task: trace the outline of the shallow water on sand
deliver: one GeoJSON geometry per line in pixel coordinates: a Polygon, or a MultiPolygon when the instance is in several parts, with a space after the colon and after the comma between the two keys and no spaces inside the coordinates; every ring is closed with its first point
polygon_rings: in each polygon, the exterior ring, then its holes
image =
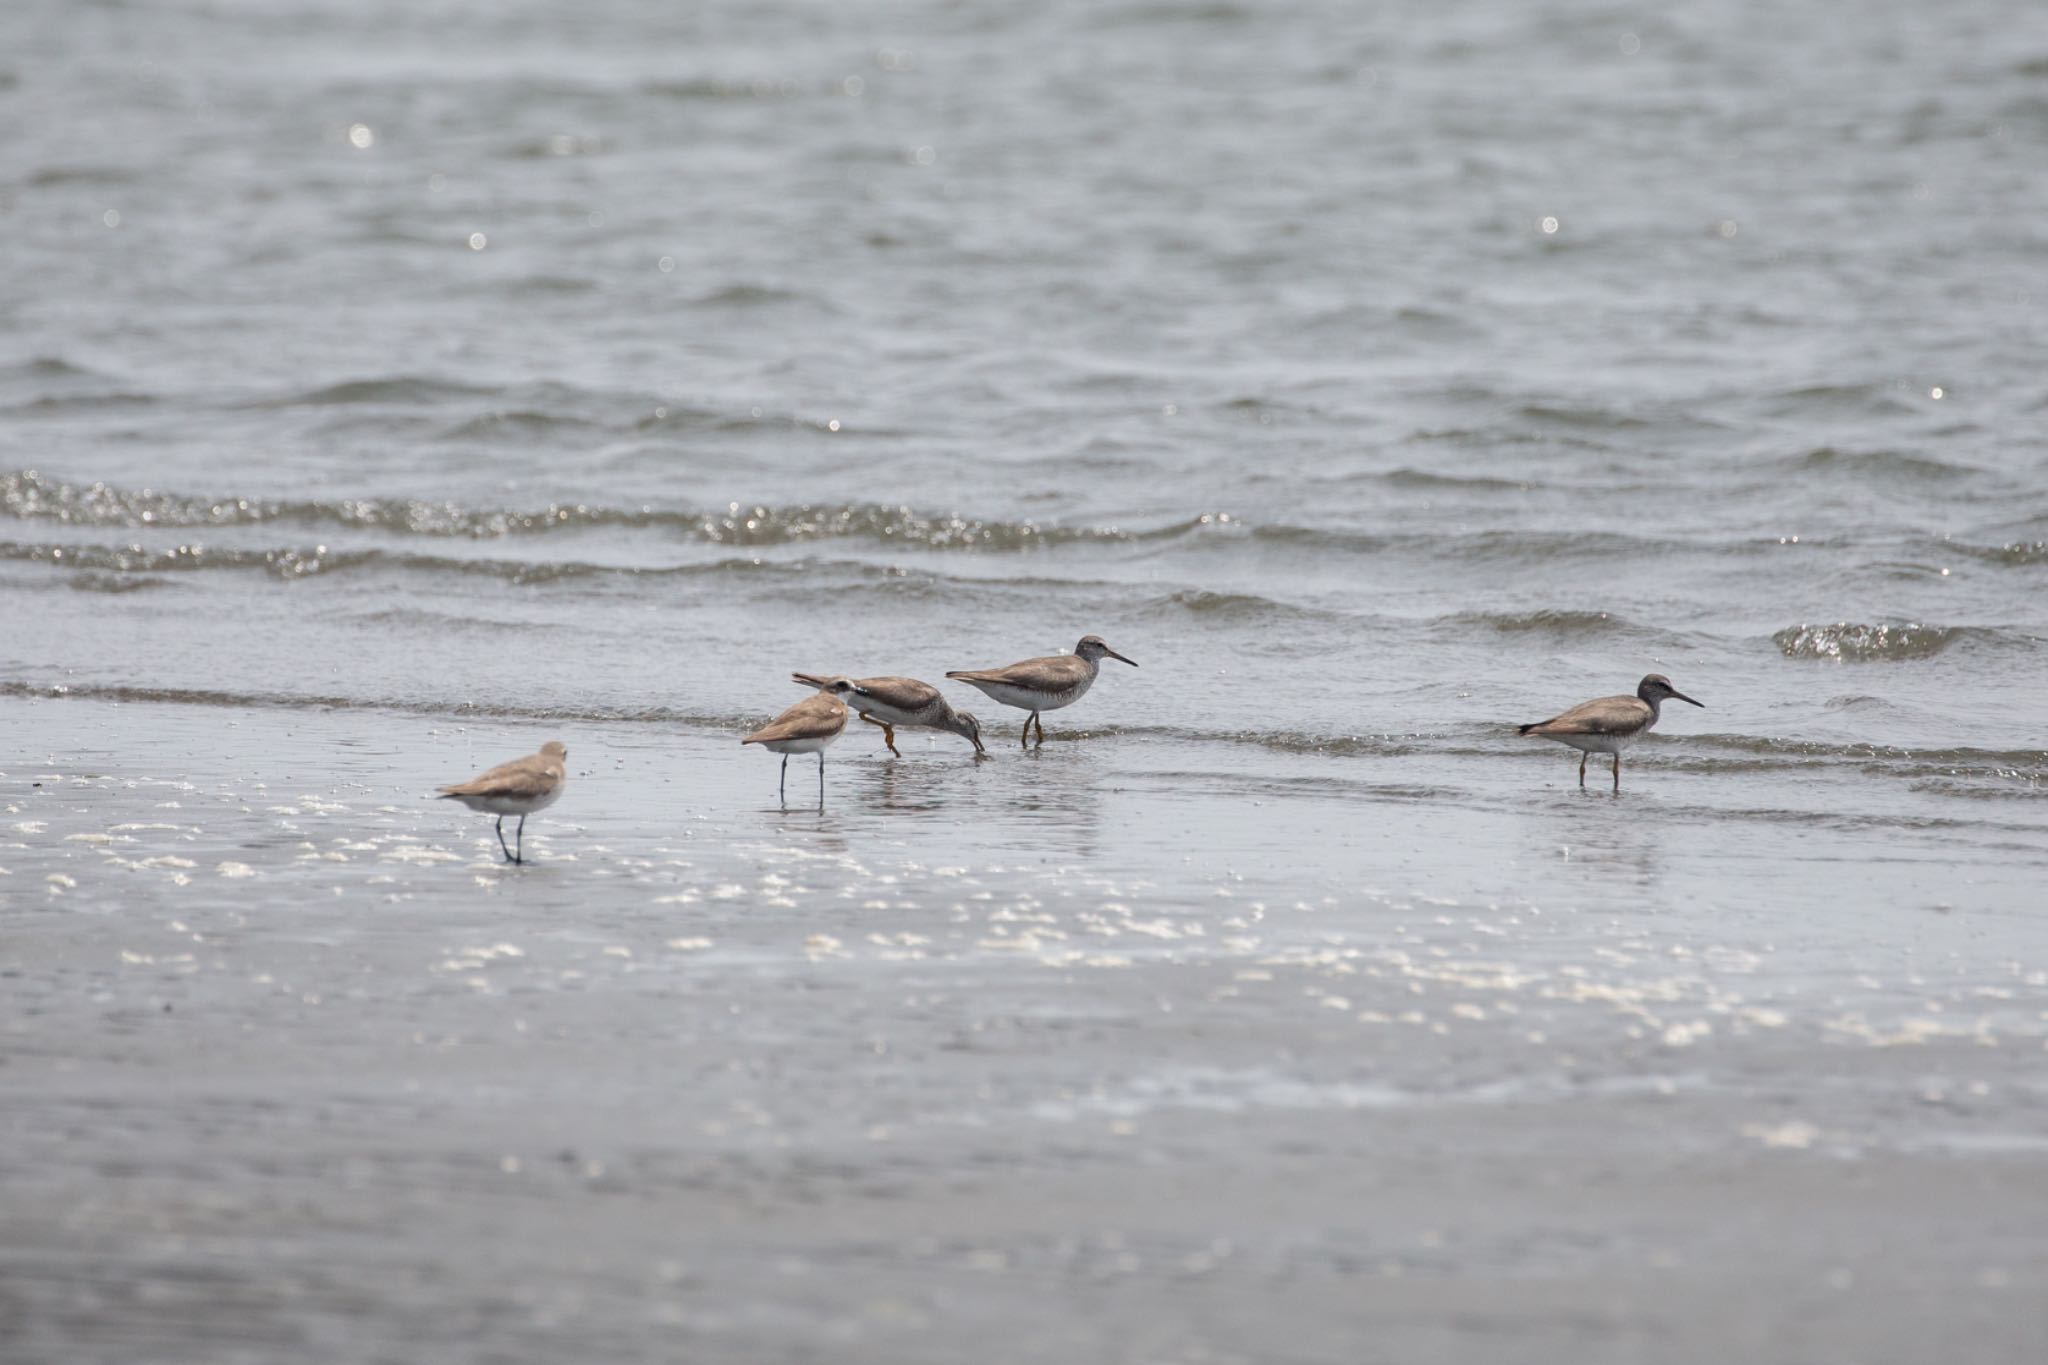
{"type": "Polygon", "coordinates": [[[2048,211],[2048,36],[2016,0],[1860,7],[1855,24],[1726,2],[1693,9],[1099,5],[307,6],[269,12],[36,2],[0,15],[0,195],[13,226],[0,308],[0,984],[0,1331],[25,1359],[672,1359],[1199,1361],[1461,1360],[1510,1336],[1526,1360],[1923,1360],[1968,1339],[1982,1360],[2032,1361],[2045,1331],[2048,1039],[2048,475],[2036,234],[2048,211]],[[865,726],[789,773],[736,739],[797,697],[791,669],[939,676],[1068,647],[1089,631],[1131,656],[1024,752],[1013,713],[961,688],[991,747],[907,733],[897,761],[865,726]],[[1658,670],[1696,698],[1629,754],[1619,796],[1513,728],[1658,670]],[[501,865],[489,823],[425,793],[558,736],[571,747],[569,794],[528,828],[526,868],[501,865]]]}

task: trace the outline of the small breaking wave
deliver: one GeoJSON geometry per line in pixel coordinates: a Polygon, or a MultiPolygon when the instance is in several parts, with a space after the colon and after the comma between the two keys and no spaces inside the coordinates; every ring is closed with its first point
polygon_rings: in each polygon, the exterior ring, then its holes
{"type": "MultiPolygon", "coordinates": [[[[174,531],[280,525],[313,531],[336,528],[427,538],[490,540],[615,527],[646,532],[652,539],[749,550],[843,541],[888,549],[1009,553],[1073,545],[1163,546],[1233,554],[1246,547],[1267,553],[1355,558],[1386,554],[1505,569],[1596,561],[1667,561],[1683,557],[1745,557],[1776,548],[1778,540],[1690,539],[1619,533],[1524,529],[1388,530],[1280,522],[1253,524],[1219,510],[1133,524],[1078,525],[992,518],[885,503],[729,504],[713,509],[557,501],[529,508],[485,507],[422,498],[209,496],[96,482],[64,482],[30,469],[0,473],[0,515],[89,528],[174,531]]],[[[2014,562],[2029,562],[2039,547],[2008,547],[2014,562]]]]}
{"type": "Polygon", "coordinates": [[[533,510],[468,508],[456,503],[409,499],[343,499],[207,498],[150,489],[126,489],[103,483],[69,484],[27,470],[0,475],[0,509],[10,515],[83,526],[189,528],[291,523],[367,529],[416,535],[486,539],[601,526],[655,529],[709,544],[756,547],[848,538],[925,549],[1024,550],[1047,544],[1099,541],[1127,541],[1180,534],[1212,519],[1198,517],[1146,532],[1115,527],[1083,528],[987,519],[878,504],[746,506],[736,503],[714,512],[557,503],[533,510]]]}
{"type": "Polygon", "coordinates": [[[1972,558],[1988,563],[2015,567],[2048,563],[2048,541],[2013,541],[1999,546],[1982,546],[1951,542],[1945,543],[1947,547],[1972,558]]]}
{"type": "Polygon", "coordinates": [[[891,580],[904,577],[900,570],[849,561],[773,561],[731,557],[699,564],[611,565],[591,562],[471,558],[379,549],[341,549],[324,545],[264,548],[216,547],[193,543],[158,549],[137,545],[48,544],[0,542],[0,561],[43,563],[104,581],[106,591],[118,590],[109,575],[148,575],[200,571],[258,571],[286,581],[363,571],[468,575],[526,585],[591,578],[704,578],[738,574],[777,576],[810,583],[825,569],[891,580]]]}
{"type": "Polygon", "coordinates": [[[1869,662],[1924,659],[1936,656],[1964,637],[1985,633],[1971,628],[1957,628],[1918,623],[1894,624],[1837,623],[1816,625],[1806,624],[1788,627],[1775,633],[1772,638],[1786,657],[1854,662],[1869,662]]]}
{"type": "Polygon", "coordinates": [[[1636,629],[1635,623],[1609,612],[1586,610],[1538,610],[1519,613],[1460,613],[1444,619],[1443,624],[1464,628],[1481,628],[1504,634],[1553,634],[1571,636],[1636,629]]]}
{"type": "Polygon", "coordinates": [[[283,580],[352,568],[390,558],[376,551],[339,552],[320,545],[309,549],[215,549],[200,545],[183,545],[160,550],[140,546],[66,545],[0,542],[0,560],[40,563],[78,571],[90,578],[124,574],[153,575],[169,572],[210,569],[259,569],[283,580]]]}
{"type": "Polygon", "coordinates": [[[1206,621],[1275,624],[1287,621],[1348,619],[1346,614],[1293,604],[1256,594],[1185,589],[1148,599],[1140,609],[1163,616],[1189,615],[1206,621]]]}
{"type": "Polygon", "coordinates": [[[757,715],[683,710],[670,707],[622,708],[527,707],[485,702],[400,698],[369,698],[313,693],[270,692],[87,683],[38,684],[18,679],[0,679],[0,697],[27,699],[64,699],[205,706],[239,709],[328,710],[370,710],[430,716],[474,716],[526,721],[653,724],[712,729],[742,729],[759,722],[757,715]]]}

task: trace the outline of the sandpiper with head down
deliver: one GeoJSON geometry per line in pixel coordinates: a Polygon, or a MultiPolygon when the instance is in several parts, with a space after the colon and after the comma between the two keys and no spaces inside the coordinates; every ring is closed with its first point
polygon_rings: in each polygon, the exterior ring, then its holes
{"type": "Polygon", "coordinates": [[[1578,782],[1584,788],[1587,754],[1598,752],[1613,755],[1613,790],[1618,793],[1622,751],[1650,730],[1659,720],[1661,702],[1670,697],[1702,708],[1704,704],[1681,693],[1661,673],[1644,676],[1634,696],[1618,695],[1585,702],[1551,719],[1519,726],[1518,734],[1556,740],[1582,752],[1578,782]]]}
{"type": "Polygon", "coordinates": [[[821,690],[785,710],[767,725],[744,738],[742,744],[757,744],[783,756],[778,789],[779,799],[784,799],[788,755],[795,753],[817,753],[818,759],[820,808],[824,800],[824,750],[841,736],[847,723],[847,707],[828,691],[821,690]]]}
{"type": "Polygon", "coordinates": [[[1110,648],[1100,637],[1091,634],[1080,639],[1072,654],[1030,659],[998,669],[948,672],[946,677],[971,684],[999,703],[1029,712],[1020,741],[1028,747],[1031,728],[1036,721],[1039,744],[1045,740],[1041,712],[1069,706],[1085,695],[1097,677],[1100,660],[1109,656],[1136,668],[1137,664],[1110,648]]]}
{"type": "Polygon", "coordinates": [[[798,672],[792,675],[795,682],[829,692],[862,716],[864,722],[883,728],[885,745],[893,755],[901,756],[893,741],[896,727],[942,729],[965,737],[974,747],[977,757],[985,755],[978,720],[970,713],[955,711],[936,688],[919,680],[903,677],[850,678],[798,672]]]}
{"type": "Polygon", "coordinates": [[[526,817],[552,805],[559,797],[566,782],[566,747],[559,741],[549,741],[536,753],[498,766],[466,782],[440,788],[440,799],[456,799],[471,810],[497,814],[496,833],[507,862],[523,863],[523,828],[526,817]],[[505,845],[501,823],[507,814],[520,817],[515,836],[516,848],[505,845]]]}

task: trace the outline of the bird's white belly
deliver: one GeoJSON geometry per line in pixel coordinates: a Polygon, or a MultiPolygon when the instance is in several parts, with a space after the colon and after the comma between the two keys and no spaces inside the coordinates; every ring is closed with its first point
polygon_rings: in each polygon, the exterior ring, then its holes
{"type": "Polygon", "coordinates": [[[1642,730],[1627,734],[1608,734],[1604,735],[1586,734],[1548,736],[1583,752],[1607,754],[1617,754],[1627,749],[1642,735],[1642,730]]]}
{"type": "Polygon", "coordinates": [[[531,815],[554,804],[561,794],[562,784],[558,783],[556,787],[544,796],[528,797],[481,795],[458,796],[454,798],[471,810],[498,815],[531,815]]]}
{"type": "Polygon", "coordinates": [[[840,736],[836,733],[831,736],[780,740],[759,741],[764,748],[779,754],[805,754],[820,753],[840,736]]]}
{"type": "Polygon", "coordinates": [[[924,711],[908,711],[902,708],[889,705],[875,698],[855,694],[844,697],[847,705],[856,711],[893,726],[914,727],[928,723],[922,718],[924,711]]]}
{"type": "Polygon", "coordinates": [[[1045,692],[1002,683],[978,683],[974,684],[992,699],[1003,705],[1034,712],[1061,709],[1079,700],[1089,688],[1089,682],[1083,682],[1062,692],[1045,692]]]}

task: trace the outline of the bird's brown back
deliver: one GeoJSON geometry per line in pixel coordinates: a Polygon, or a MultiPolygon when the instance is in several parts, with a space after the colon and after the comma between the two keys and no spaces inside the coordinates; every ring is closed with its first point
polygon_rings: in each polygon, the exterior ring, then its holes
{"type": "Polygon", "coordinates": [[[837,734],[843,730],[847,720],[847,708],[839,699],[827,693],[819,692],[800,701],[783,712],[767,725],[745,737],[742,744],[821,738],[837,734]]]}
{"type": "Polygon", "coordinates": [[[919,711],[935,702],[943,700],[937,689],[922,681],[905,677],[889,676],[856,680],[856,686],[885,705],[897,710],[909,712],[919,711]]]}
{"type": "Polygon", "coordinates": [[[497,766],[466,782],[442,787],[441,794],[448,796],[477,796],[528,799],[542,797],[553,791],[565,779],[565,759],[544,751],[497,766]]]}
{"type": "Polygon", "coordinates": [[[1002,668],[987,670],[948,672],[947,678],[974,683],[992,683],[1049,692],[1065,691],[1093,677],[1094,671],[1087,661],[1075,655],[1056,655],[1022,661],[1002,668]]]}
{"type": "Polygon", "coordinates": [[[1618,695],[1585,702],[1553,718],[1521,727],[1519,733],[1526,735],[1602,735],[1625,734],[1641,728],[1654,714],[1650,706],[1635,696],[1618,695]]]}

